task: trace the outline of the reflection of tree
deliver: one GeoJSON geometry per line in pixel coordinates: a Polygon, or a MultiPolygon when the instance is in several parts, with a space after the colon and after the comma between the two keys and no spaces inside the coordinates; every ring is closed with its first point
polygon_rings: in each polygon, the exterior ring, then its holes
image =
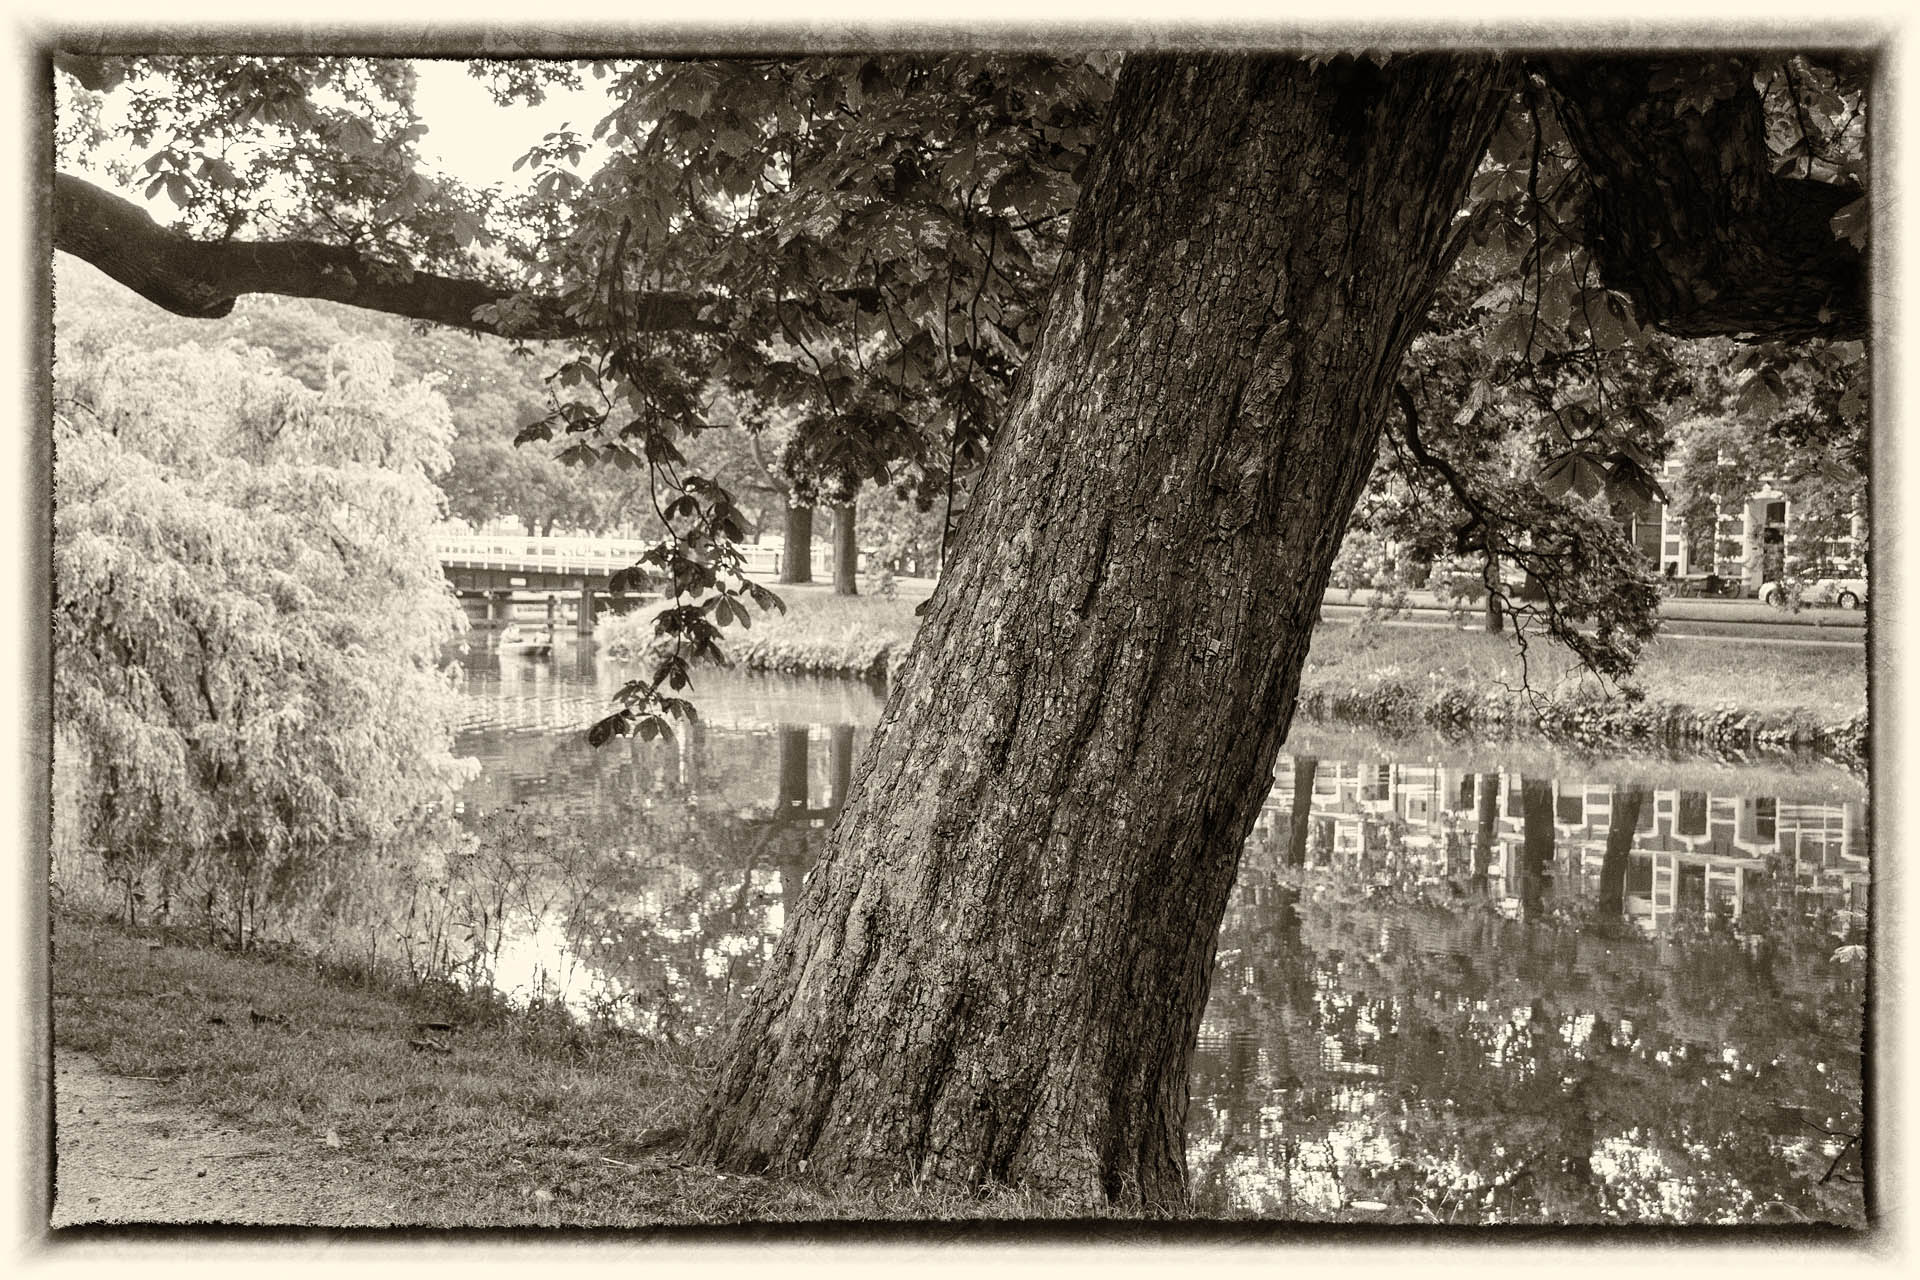
{"type": "Polygon", "coordinates": [[[1554,845],[1554,787],[1551,780],[1524,777],[1522,784],[1523,834],[1518,867],[1519,894],[1525,918],[1530,921],[1540,919],[1543,907],[1543,894],[1549,877],[1554,845]]]}
{"type": "Polygon", "coordinates": [[[1473,854],[1474,859],[1471,885],[1473,893],[1484,896],[1489,890],[1488,880],[1496,831],[1498,787],[1498,774],[1483,773],[1476,776],[1476,830],[1473,854]]]}
{"type": "MultiPolygon", "coordinates": [[[[1554,837],[1555,796],[1576,794],[1545,779],[1514,780],[1515,825],[1502,826],[1500,774],[1468,776],[1456,789],[1459,829],[1443,814],[1446,846],[1422,847],[1405,818],[1371,797],[1364,821],[1341,815],[1341,855],[1329,866],[1335,814],[1311,812],[1312,796],[1378,777],[1331,758],[1296,762],[1291,791],[1310,798],[1249,844],[1223,929],[1189,1106],[1191,1185],[1214,1204],[1309,1218],[1366,1198],[1420,1221],[1861,1221],[1859,1150],[1841,1146],[1860,1129],[1861,966],[1833,961],[1835,946],[1861,940],[1860,922],[1786,865],[1742,893],[1739,917],[1681,916],[1654,936],[1626,927],[1628,857],[1653,800],[1645,787],[1613,790],[1598,876],[1582,873],[1578,837],[1554,837]],[[1485,894],[1495,849],[1515,835],[1514,891],[1555,909],[1504,920],[1485,894]],[[1464,874],[1479,892],[1462,894],[1446,880],[1464,874]]],[[[588,981],[573,1003],[678,1037],[722,1026],[760,970],[850,781],[857,730],[741,729],[684,725],[679,739],[596,753],[548,734],[519,762],[578,784],[565,792],[529,784],[516,805],[471,820],[467,844],[381,870],[383,926],[355,934],[363,948],[398,935],[421,971],[470,963],[479,978],[511,934],[542,916],[588,981]]],[[[340,879],[315,900],[328,912],[365,885],[340,879]]]]}
{"type": "Polygon", "coordinates": [[[1642,812],[1650,799],[1650,791],[1644,786],[1615,789],[1612,797],[1607,838],[1603,858],[1595,917],[1599,927],[1607,931],[1618,932],[1625,913],[1625,884],[1635,832],[1642,812]]]}
{"type": "MultiPolygon", "coordinates": [[[[1861,995],[1856,969],[1830,959],[1848,919],[1808,909],[1782,877],[1747,895],[1740,920],[1686,916],[1655,938],[1604,923],[1624,919],[1626,855],[1650,792],[1627,787],[1611,795],[1605,859],[1595,885],[1571,874],[1550,890],[1555,784],[1532,778],[1520,783],[1519,921],[1501,920],[1481,896],[1458,896],[1387,821],[1364,823],[1361,855],[1326,869],[1291,867],[1280,845],[1252,843],[1219,941],[1221,960],[1195,1075],[1190,1122],[1194,1185],[1244,1209],[1312,1218],[1364,1197],[1420,1221],[1863,1221],[1857,1149],[1844,1144],[1860,1128],[1861,995]]],[[[1476,876],[1485,877],[1495,831],[1492,777],[1474,781],[1476,876]]]]}
{"type": "Polygon", "coordinates": [[[1305,865],[1307,853],[1307,841],[1312,818],[1311,804],[1318,761],[1314,756],[1296,756],[1293,761],[1293,784],[1287,855],[1287,865],[1296,867],[1305,865]]]}
{"type": "MultiPolygon", "coordinates": [[[[771,769],[763,764],[761,800],[746,805],[732,788],[722,796],[694,773],[704,756],[692,752],[679,760],[690,801],[678,808],[675,820],[646,828],[647,863],[672,874],[672,891],[647,893],[644,884],[612,885],[583,912],[575,936],[605,986],[627,993],[642,1021],[670,1032],[708,1032],[724,1024],[738,999],[751,987],[818,851],[819,843],[844,798],[855,746],[854,726],[830,728],[825,787],[815,778],[807,726],[784,725],[774,731],[771,769]],[[824,803],[812,804],[813,796],[823,790],[824,803]]],[[[727,754],[734,755],[759,736],[727,734],[727,754]]]]}

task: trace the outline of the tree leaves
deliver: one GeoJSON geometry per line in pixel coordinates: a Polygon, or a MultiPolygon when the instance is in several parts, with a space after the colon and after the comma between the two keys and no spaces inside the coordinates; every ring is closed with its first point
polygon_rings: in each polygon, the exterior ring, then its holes
{"type": "Polygon", "coordinates": [[[1776,414],[1789,396],[1780,372],[1769,367],[1753,372],[1740,387],[1733,410],[1738,416],[1752,420],[1765,421],[1776,414]]]}
{"type": "Polygon", "coordinates": [[[1863,252],[1866,248],[1871,224],[1870,213],[1865,196],[1844,206],[1829,220],[1836,237],[1847,241],[1863,252]]]}
{"type": "Polygon", "coordinates": [[[1582,451],[1563,454],[1549,461],[1540,471],[1539,480],[1542,490],[1551,496],[1560,497],[1572,493],[1585,498],[1597,497],[1606,487],[1610,474],[1603,460],[1596,455],[1582,451]]]}
{"type": "Polygon", "coordinates": [[[95,801],[81,826],[90,843],[155,850],[233,850],[235,875],[264,876],[287,851],[325,841],[390,837],[421,822],[468,772],[451,754],[454,695],[438,669],[438,647],[462,625],[427,540],[439,506],[429,476],[444,467],[451,426],[445,401],[417,385],[396,383],[391,355],[361,343],[336,348],[321,387],[306,387],[268,366],[259,353],[185,346],[146,353],[111,344],[129,328],[97,332],[63,289],[57,397],[88,403],[92,412],[57,416],[55,560],[55,723],[69,750],[58,767],[83,772],[95,801]]]}

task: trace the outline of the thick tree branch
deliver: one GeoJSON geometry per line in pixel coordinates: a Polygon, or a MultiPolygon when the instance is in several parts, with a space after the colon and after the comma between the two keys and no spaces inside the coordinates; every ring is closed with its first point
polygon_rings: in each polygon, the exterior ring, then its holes
{"type": "MultiPolygon", "coordinates": [[[[159,226],[137,205],[76,176],[57,174],[53,194],[53,247],[76,255],[167,311],[195,318],[225,317],[240,294],[263,293],[323,299],[376,311],[484,332],[533,339],[554,339],[578,335],[584,328],[556,299],[533,297],[517,312],[513,330],[474,316],[476,309],[515,296],[512,290],[416,270],[408,274],[367,260],[351,248],[301,241],[203,242],[159,226]]],[[[720,327],[700,314],[712,298],[693,293],[655,293],[628,298],[627,322],[644,331],[714,329],[720,327]]]]}
{"type": "Polygon", "coordinates": [[[1716,101],[1703,113],[1682,101],[1710,79],[1716,59],[1580,58],[1545,59],[1540,66],[1555,96],[1558,114],[1594,183],[1587,239],[1607,285],[1631,296],[1642,319],[1680,337],[1748,335],[1764,339],[1861,338],[1868,330],[1865,254],[1833,233],[1831,217],[1863,194],[1854,187],[1773,174],[1762,98],[1742,71],[1730,97],[1716,101]],[[1655,92],[1651,86],[1657,68],[1677,72],[1674,88],[1655,92]]]}

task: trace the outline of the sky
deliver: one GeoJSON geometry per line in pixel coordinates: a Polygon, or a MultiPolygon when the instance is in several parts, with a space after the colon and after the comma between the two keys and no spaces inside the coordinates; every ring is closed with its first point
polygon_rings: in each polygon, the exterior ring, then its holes
{"type": "MultiPolygon", "coordinates": [[[[425,163],[469,184],[483,186],[498,182],[511,189],[531,182],[531,166],[514,173],[511,165],[546,133],[568,125],[589,139],[594,126],[611,108],[600,85],[587,76],[580,92],[552,91],[540,106],[496,107],[484,86],[469,75],[463,63],[449,60],[416,61],[418,76],[414,107],[429,130],[419,143],[425,163]]],[[[604,157],[604,149],[595,146],[581,159],[581,172],[592,173],[604,157]]]]}
{"type": "MultiPolygon", "coordinates": [[[[472,186],[502,185],[506,190],[525,189],[536,176],[531,165],[514,172],[512,164],[547,133],[569,125],[589,140],[594,126],[612,109],[604,88],[587,74],[579,91],[552,90],[539,106],[497,106],[482,83],[468,73],[465,63],[454,60],[418,60],[415,108],[429,130],[418,145],[426,168],[446,173],[472,186]]],[[[117,159],[141,163],[149,152],[116,138],[80,166],[94,180],[119,190],[107,172],[107,165],[117,159]]],[[[177,211],[163,192],[145,200],[156,221],[169,224],[177,211]]],[[[579,162],[580,173],[590,176],[605,159],[605,148],[594,143],[579,162]]],[[[136,202],[144,197],[142,191],[120,189],[136,202]]],[[[113,120],[116,106],[110,97],[106,118],[113,120]]]]}

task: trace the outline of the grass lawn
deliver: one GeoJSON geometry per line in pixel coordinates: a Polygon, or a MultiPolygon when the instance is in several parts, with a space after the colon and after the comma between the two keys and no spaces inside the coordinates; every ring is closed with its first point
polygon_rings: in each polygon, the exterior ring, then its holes
{"type": "MultiPolygon", "coordinates": [[[[1711,639],[1670,638],[1653,641],[1628,684],[1643,689],[1648,699],[1702,709],[1729,704],[1763,716],[1787,718],[1802,714],[1824,722],[1843,720],[1866,711],[1865,649],[1846,645],[1816,646],[1717,643],[1711,639]]],[[[1385,673],[1423,680],[1434,674],[1451,683],[1493,689],[1520,686],[1521,662],[1511,637],[1439,628],[1323,624],[1315,635],[1302,687],[1385,673]]],[[[1596,682],[1576,671],[1568,654],[1536,642],[1530,652],[1528,676],[1539,691],[1560,697],[1596,682]]]]}
{"type": "MultiPolygon", "coordinates": [[[[914,611],[930,592],[931,582],[912,579],[891,598],[873,594],[850,597],[836,596],[827,583],[773,585],[786,610],[752,610],[750,627],[729,626],[722,633],[721,647],[733,663],[750,670],[885,678],[904,658],[920,625],[914,611]]],[[[642,653],[653,643],[653,617],[665,605],[608,620],[598,629],[601,650],[621,659],[642,653]]]]}
{"type": "Polygon", "coordinates": [[[710,1076],[703,1046],[677,1046],[613,1030],[582,1026],[555,1008],[516,1011],[448,989],[420,991],[364,985],[294,957],[247,956],[180,944],[152,930],[131,931],[62,909],[53,916],[53,1022],[56,1045],[94,1054],[109,1073],[162,1080],[167,1102],[217,1114],[262,1141],[282,1143],[397,1201],[398,1221],[436,1227],[556,1226],[632,1227],[755,1222],[1061,1217],[1078,1211],[1010,1191],[976,1198],[900,1187],[865,1195],[827,1194],[803,1179],[728,1174],[683,1158],[675,1136],[693,1115],[710,1076]]]}

